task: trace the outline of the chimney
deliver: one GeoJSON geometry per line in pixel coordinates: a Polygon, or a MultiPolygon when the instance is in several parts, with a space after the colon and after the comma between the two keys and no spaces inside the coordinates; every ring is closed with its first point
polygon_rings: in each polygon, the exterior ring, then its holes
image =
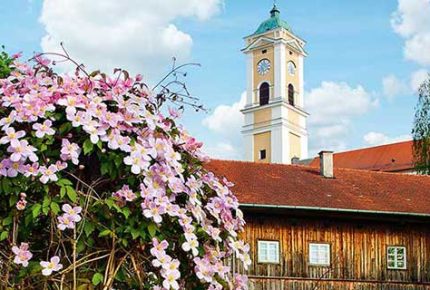
{"type": "Polygon", "coordinates": [[[291,164],[295,165],[300,164],[300,159],[298,157],[294,156],[291,160],[291,164]]]}
{"type": "Polygon", "coordinates": [[[320,159],[320,175],[326,178],[334,178],[333,165],[333,151],[322,151],[319,153],[320,159]]]}

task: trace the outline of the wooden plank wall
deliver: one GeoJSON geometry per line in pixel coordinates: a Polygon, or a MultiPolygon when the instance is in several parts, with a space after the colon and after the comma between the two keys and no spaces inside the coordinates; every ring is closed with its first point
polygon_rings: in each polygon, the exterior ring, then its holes
{"type": "Polygon", "coordinates": [[[277,279],[273,280],[263,279],[250,279],[249,288],[251,290],[430,290],[430,285],[419,285],[412,283],[405,284],[387,283],[378,283],[343,281],[299,281],[291,279],[287,280],[277,279]]]}
{"type": "MultiPolygon", "coordinates": [[[[277,215],[247,214],[245,218],[247,223],[243,237],[250,245],[251,251],[252,265],[246,273],[254,277],[256,282],[261,277],[289,277],[287,281],[295,277],[305,278],[330,279],[340,282],[325,283],[328,288],[315,288],[323,289],[430,289],[430,272],[430,227],[425,224],[411,224],[399,222],[382,222],[354,221],[346,219],[324,219],[300,218],[277,215]],[[276,240],[280,242],[281,260],[279,264],[258,264],[257,259],[257,243],[258,239],[267,240],[276,240]],[[308,265],[309,242],[318,242],[329,243],[331,248],[331,267],[317,267],[308,265]],[[388,245],[399,246],[405,246],[407,250],[407,270],[388,270],[386,263],[386,249],[388,245]],[[375,283],[389,281],[408,282],[429,284],[415,288],[405,285],[392,285],[387,288],[375,283]],[[351,288],[352,281],[371,281],[351,288]],[[340,280],[350,280],[348,283],[340,280]]],[[[315,283],[311,281],[297,281],[288,286],[279,278],[278,281],[266,280],[259,281],[263,284],[272,283],[273,286],[260,288],[255,284],[252,289],[314,289],[305,287],[315,283]],[[280,283],[278,288],[273,283],[280,283]]],[[[243,268],[236,271],[243,272],[243,268]]]]}

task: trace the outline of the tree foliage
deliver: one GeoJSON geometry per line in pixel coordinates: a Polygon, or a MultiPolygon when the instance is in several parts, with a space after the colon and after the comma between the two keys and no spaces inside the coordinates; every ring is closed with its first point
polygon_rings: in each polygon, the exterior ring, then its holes
{"type": "Polygon", "coordinates": [[[428,78],[418,89],[419,94],[418,103],[416,109],[413,129],[412,132],[414,142],[413,149],[414,153],[415,167],[417,171],[421,174],[430,174],[430,74],[428,78]]]}
{"type": "Polygon", "coordinates": [[[11,71],[11,67],[13,60],[12,56],[11,58],[4,50],[5,48],[6,47],[2,46],[2,50],[0,53],[0,78],[5,78],[9,75],[11,71]]]}
{"type": "MultiPolygon", "coordinates": [[[[201,151],[202,144],[198,142],[176,123],[179,111],[170,108],[168,114],[163,114],[160,107],[173,95],[165,85],[159,93],[151,92],[138,75],[132,79],[127,72],[117,69],[111,77],[97,71],[89,74],[79,64],[74,75],[58,75],[49,60],[39,54],[28,63],[2,55],[0,66],[4,74],[0,81],[0,206],[0,288],[5,289],[154,289],[246,289],[246,277],[232,273],[226,262],[234,256],[246,266],[250,263],[247,245],[237,237],[243,229],[244,222],[237,200],[230,189],[232,185],[226,180],[218,178],[203,168],[208,159],[201,151]]],[[[177,101],[180,95],[174,92],[172,101],[177,101]]],[[[66,53],[63,57],[72,62],[66,53]]]]}

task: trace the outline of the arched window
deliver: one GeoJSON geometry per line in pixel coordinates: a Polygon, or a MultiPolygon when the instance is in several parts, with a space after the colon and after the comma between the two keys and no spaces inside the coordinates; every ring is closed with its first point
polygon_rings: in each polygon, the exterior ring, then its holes
{"type": "Polygon", "coordinates": [[[294,106],[294,86],[291,84],[289,84],[288,87],[288,103],[293,106],[294,106]]]}
{"type": "Polygon", "coordinates": [[[269,103],[270,89],[269,84],[266,82],[265,82],[261,84],[259,90],[259,101],[260,105],[265,105],[269,103]]]}

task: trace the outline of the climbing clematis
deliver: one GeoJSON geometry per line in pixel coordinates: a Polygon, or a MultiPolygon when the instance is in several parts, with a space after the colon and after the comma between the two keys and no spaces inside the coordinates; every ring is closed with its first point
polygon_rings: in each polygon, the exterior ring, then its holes
{"type": "Polygon", "coordinates": [[[52,124],[52,121],[50,120],[45,120],[42,124],[38,123],[33,124],[32,128],[37,131],[35,133],[36,137],[41,138],[42,138],[46,135],[53,135],[55,134],[55,130],[51,128],[52,124]]]}
{"type": "Polygon", "coordinates": [[[42,166],[39,168],[39,172],[43,175],[40,177],[40,181],[44,184],[48,183],[50,181],[54,181],[54,182],[58,180],[56,173],[58,170],[57,166],[53,165],[50,165],[48,168],[44,166],[42,166]]]}
{"type": "Polygon", "coordinates": [[[81,221],[81,217],[79,214],[81,213],[82,209],[81,207],[77,206],[78,207],[73,207],[68,204],[64,204],[62,207],[62,209],[74,223],[81,221]]]}
{"type": "Polygon", "coordinates": [[[12,147],[20,146],[19,145],[19,139],[25,136],[25,132],[21,130],[21,131],[16,132],[14,128],[10,127],[8,127],[5,131],[5,137],[4,135],[1,139],[0,137],[0,144],[6,144],[10,143],[12,147]]]}
{"type": "Polygon", "coordinates": [[[15,255],[14,262],[16,264],[22,264],[23,267],[27,267],[28,266],[28,262],[32,257],[33,256],[31,252],[29,251],[29,247],[28,243],[21,243],[19,249],[16,245],[12,247],[12,251],[15,255]]]}
{"type": "Polygon", "coordinates": [[[51,257],[50,261],[41,261],[40,264],[43,268],[42,273],[44,276],[48,276],[52,274],[52,272],[61,270],[63,267],[63,265],[59,263],[60,261],[60,260],[59,256],[55,256],[51,257]]]}

